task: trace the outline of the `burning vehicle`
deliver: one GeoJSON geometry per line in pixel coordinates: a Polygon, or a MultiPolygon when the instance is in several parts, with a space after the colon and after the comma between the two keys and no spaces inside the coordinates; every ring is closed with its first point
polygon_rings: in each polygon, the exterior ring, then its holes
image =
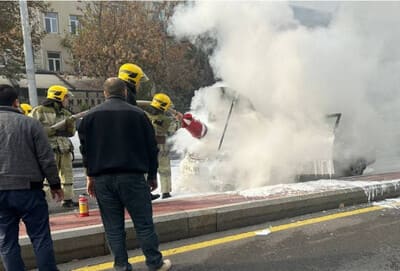
{"type": "MultiPolygon", "coordinates": [[[[185,153],[181,163],[179,176],[184,179],[180,183],[185,184],[184,190],[194,190],[203,192],[212,191],[229,191],[243,188],[256,187],[268,183],[303,181],[319,179],[323,178],[328,179],[338,177],[361,175],[367,166],[374,161],[374,151],[365,148],[358,138],[346,132],[346,126],[341,126],[343,119],[342,113],[330,114],[321,118],[321,126],[304,136],[304,132],[300,138],[309,138],[312,142],[313,151],[301,150],[302,155],[279,157],[279,150],[275,152],[273,159],[268,157],[268,150],[280,145],[272,143],[256,147],[258,139],[265,143],[267,136],[263,141],[263,123],[268,123],[268,116],[257,110],[250,100],[240,95],[232,89],[218,82],[213,86],[200,90],[202,95],[196,94],[192,103],[192,112],[208,126],[208,134],[200,140],[188,137],[184,131],[179,131],[172,139],[175,149],[185,153]],[[255,124],[262,129],[259,136],[253,128],[255,124]],[[252,182],[250,186],[245,183],[252,182]],[[239,137],[237,131],[241,131],[239,137]]],[[[304,147],[307,147],[308,142],[304,142],[304,147]]],[[[299,147],[299,142],[293,150],[299,147]]],[[[298,135],[293,134],[294,140],[298,135]]]]}

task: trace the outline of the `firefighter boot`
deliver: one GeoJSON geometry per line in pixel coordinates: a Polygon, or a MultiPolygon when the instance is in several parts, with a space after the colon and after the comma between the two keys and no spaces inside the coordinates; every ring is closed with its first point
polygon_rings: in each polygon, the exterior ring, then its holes
{"type": "Polygon", "coordinates": [[[171,196],[171,194],[169,193],[162,193],[162,199],[170,198],[171,196]]]}
{"type": "Polygon", "coordinates": [[[72,201],[74,200],[63,200],[61,204],[62,207],[67,208],[71,208],[78,207],[79,205],[79,203],[77,202],[72,201]]]}

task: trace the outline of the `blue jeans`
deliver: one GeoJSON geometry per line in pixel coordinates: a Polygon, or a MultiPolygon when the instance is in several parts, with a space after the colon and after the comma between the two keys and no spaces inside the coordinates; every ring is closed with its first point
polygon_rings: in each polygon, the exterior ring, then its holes
{"type": "Polygon", "coordinates": [[[37,266],[40,271],[58,271],[54,255],[53,244],[51,237],[49,225],[49,219],[48,206],[45,198],[45,194],[41,189],[35,190],[20,190],[0,191],[0,251],[3,265],[7,271],[23,271],[25,268],[21,255],[20,247],[18,242],[19,234],[19,223],[21,218],[25,225],[35,253],[36,257],[37,266]]]}
{"type": "Polygon", "coordinates": [[[124,213],[125,207],[132,219],[139,244],[146,259],[146,264],[150,270],[156,270],[163,264],[162,255],[158,248],[159,242],[154,227],[152,215],[152,205],[149,187],[145,179],[143,174],[117,174],[113,175],[104,175],[95,177],[95,191],[105,231],[110,249],[114,256],[114,266],[115,270],[128,271],[133,269],[128,262],[128,258],[126,246],[125,218],[124,213]]]}

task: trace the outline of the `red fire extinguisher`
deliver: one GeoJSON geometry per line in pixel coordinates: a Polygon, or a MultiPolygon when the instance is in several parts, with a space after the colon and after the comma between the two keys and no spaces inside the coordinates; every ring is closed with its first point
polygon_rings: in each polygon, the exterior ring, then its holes
{"type": "Polygon", "coordinates": [[[83,194],[79,196],[79,215],[80,217],[84,217],[89,216],[89,210],[88,199],[85,194],[83,194]]]}
{"type": "Polygon", "coordinates": [[[193,117],[191,113],[184,113],[182,119],[182,127],[187,129],[194,138],[200,139],[204,137],[206,135],[207,131],[207,127],[205,124],[198,120],[193,117]]]}

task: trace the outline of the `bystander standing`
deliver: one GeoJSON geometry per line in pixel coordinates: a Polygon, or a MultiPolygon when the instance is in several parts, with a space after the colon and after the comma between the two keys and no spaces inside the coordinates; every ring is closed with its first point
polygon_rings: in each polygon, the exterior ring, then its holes
{"type": "Polygon", "coordinates": [[[117,78],[108,78],[104,84],[104,94],[107,100],[102,104],[90,110],[82,120],[78,129],[84,166],[87,173],[87,188],[89,195],[96,196],[110,249],[114,256],[114,270],[132,270],[132,266],[129,264],[126,246],[126,233],[124,225],[124,213],[126,208],[132,219],[138,240],[146,260],[146,264],[150,270],[157,270],[162,271],[169,270],[172,262],[163,259],[158,247],[159,243],[154,226],[150,190],[157,189],[157,182],[156,177],[158,165],[157,157],[158,151],[153,128],[144,111],[126,102],[127,89],[125,83],[117,78]],[[147,181],[144,175],[147,174],[147,181]]]}
{"type": "Polygon", "coordinates": [[[44,178],[48,179],[52,196],[60,201],[64,198],[53,153],[43,128],[38,121],[23,115],[20,111],[16,91],[9,85],[0,85],[0,194],[0,252],[3,265],[7,271],[25,270],[18,241],[19,235],[19,223],[22,218],[33,245],[39,271],[53,271],[57,270],[54,254],[53,245],[50,233],[48,207],[43,189],[43,182],[44,178]]]}

